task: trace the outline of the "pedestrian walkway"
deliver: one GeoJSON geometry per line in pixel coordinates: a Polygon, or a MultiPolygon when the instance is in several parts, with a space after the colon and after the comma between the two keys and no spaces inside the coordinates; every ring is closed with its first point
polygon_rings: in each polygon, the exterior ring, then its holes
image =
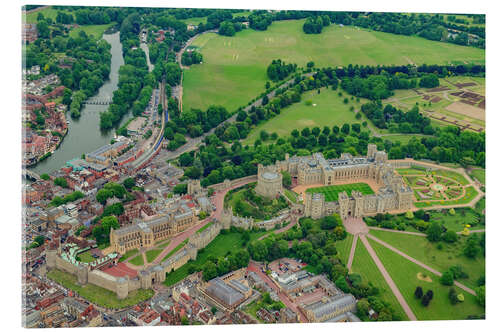
{"type": "Polygon", "coordinates": [[[410,320],[414,321],[417,320],[415,315],[404,298],[393,280],[378,257],[366,238],[365,235],[359,235],[360,238],[368,252],[384,278],[386,282],[390,288],[406,314],[410,320]]]}
{"type": "MultiPolygon", "coordinates": [[[[443,276],[442,275],[442,273],[421,262],[416,259],[397,249],[385,242],[370,234],[366,236],[375,241],[390,250],[394,252],[408,260],[414,263],[439,277],[443,276]]],[[[455,280],[455,285],[460,288],[469,293],[475,296],[476,295],[475,291],[471,289],[456,281],[455,280]]]]}
{"type": "Polygon", "coordinates": [[[414,232],[397,230],[384,228],[374,227],[367,227],[371,230],[375,230],[391,232],[405,234],[417,236],[426,237],[427,235],[423,233],[414,232]]]}
{"type": "Polygon", "coordinates": [[[357,242],[359,236],[357,235],[355,235],[352,243],[350,252],[347,264],[347,268],[350,272],[351,270],[351,269],[355,253],[357,242]]]}

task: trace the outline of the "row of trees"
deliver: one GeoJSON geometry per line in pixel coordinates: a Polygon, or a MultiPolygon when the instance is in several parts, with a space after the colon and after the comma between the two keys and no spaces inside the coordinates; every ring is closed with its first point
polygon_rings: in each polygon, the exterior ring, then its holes
{"type": "Polygon", "coordinates": [[[267,67],[267,77],[273,81],[279,81],[284,79],[292,73],[296,71],[297,65],[295,64],[287,64],[283,61],[280,59],[276,59],[278,60],[272,60],[271,64],[267,67]]]}
{"type": "Polygon", "coordinates": [[[193,65],[194,64],[198,64],[202,62],[203,58],[202,54],[198,52],[193,50],[194,51],[187,51],[182,54],[181,61],[182,65],[187,66],[193,65]]]}
{"type": "Polygon", "coordinates": [[[304,23],[303,26],[303,31],[307,34],[320,34],[322,31],[323,27],[331,25],[330,24],[330,17],[327,15],[321,15],[323,16],[312,17],[308,17],[304,23]]]}

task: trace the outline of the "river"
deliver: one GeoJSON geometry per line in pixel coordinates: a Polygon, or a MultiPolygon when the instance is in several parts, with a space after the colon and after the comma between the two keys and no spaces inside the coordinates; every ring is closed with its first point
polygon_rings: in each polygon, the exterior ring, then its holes
{"type": "MultiPolygon", "coordinates": [[[[69,112],[67,112],[68,128],[68,132],[58,149],[53,152],[51,156],[39,163],[31,169],[39,174],[50,173],[64,166],[65,162],[71,159],[92,151],[110,142],[114,134],[114,129],[106,132],[100,131],[100,112],[107,111],[108,105],[84,105],[79,119],[72,119],[69,112]]],[[[119,32],[111,34],[104,34],[103,37],[111,46],[111,66],[109,80],[105,82],[96,95],[90,98],[102,100],[112,99],[113,92],[117,89],[118,83],[118,70],[124,63],[122,52],[122,46],[119,37],[119,32]]],[[[131,117],[131,111],[124,116],[121,122],[122,123],[131,117]]]]}

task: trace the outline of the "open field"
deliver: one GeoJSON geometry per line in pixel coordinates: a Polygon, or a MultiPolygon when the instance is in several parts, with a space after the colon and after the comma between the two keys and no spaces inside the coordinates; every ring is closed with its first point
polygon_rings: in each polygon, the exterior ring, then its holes
{"type": "Polygon", "coordinates": [[[115,24],[113,21],[112,23],[100,25],[90,25],[80,26],[76,28],[70,30],[69,35],[69,36],[75,38],[73,37],[79,36],[78,35],[80,31],[84,31],[88,35],[93,35],[95,38],[100,39],[105,31],[110,27],[114,25],[115,24]]]}
{"type": "MultiPolygon", "coordinates": [[[[198,251],[197,259],[184,265],[178,269],[172,272],[167,274],[164,284],[170,286],[178,282],[188,276],[188,267],[192,265],[201,269],[209,256],[217,257],[224,256],[229,252],[235,252],[243,247],[243,243],[242,234],[238,233],[228,233],[226,234],[220,234],[202,250],[198,251]]],[[[264,235],[267,232],[252,232],[250,235],[250,241],[254,240],[264,235]]]]}
{"type": "Polygon", "coordinates": [[[127,298],[119,300],[114,292],[108,290],[92,284],[86,284],[85,286],[81,286],[77,283],[77,279],[72,275],[56,269],[54,269],[47,273],[48,278],[60,284],[66,288],[74,291],[91,302],[103,307],[117,309],[128,307],[149,299],[154,295],[154,291],[150,289],[141,289],[130,292],[127,298]]]}
{"type": "Polygon", "coordinates": [[[144,255],[140,254],[128,261],[132,264],[136,266],[143,266],[144,264],[143,256],[144,255]]]}
{"type": "Polygon", "coordinates": [[[484,308],[477,304],[475,296],[469,294],[461,289],[454,287],[458,294],[462,293],[465,299],[463,303],[452,305],[448,297],[449,287],[442,285],[439,281],[439,277],[425,270],[419,266],[405,259],[374,241],[369,239],[370,244],[374,249],[390,275],[398,287],[407,302],[419,320],[458,320],[465,319],[470,315],[479,315],[484,314],[484,308]],[[419,300],[414,296],[414,292],[417,286],[421,286],[425,294],[429,290],[433,291],[434,295],[428,307],[424,307],[419,300]],[[421,279],[424,273],[427,278],[421,279]]]}
{"type": "Polygon", "coordinates": [[[435,269],[442,273],[447,270],[452,266],[458,265],[462,266],[464,271],[470,276],[466,279],[458,280],[471,288],[477,287],[476,283],[479,277],[485,274],[485,263],[484,256],[480,255],[475,259],[470,259],[463,254],[463,250],[467,237],[463,236],[459,236],[459,240],[457,242],[450,244],[443,242],[443,250],[437,249],[437,243],[429,242],[426,237],[376,230],[372,230],[369,232],[376,237],[435,269]]]}
{"type": "Polygon", "coordinates": [[[92,257],[91,252],[90,250],[84,252],[79,254],[77,258],[82,262],[87,263],[89,263],[95,261],[96,259],[92,257]]]}
{"type": "Polygon", "coordinates": [[[146,255],[147,262],[149,263],[153,262],[156,258],[163,250],[163,248],[158,248],[150,250],[145,253],[146,255]]]}
{"type": "Polygon", "coordinates": [[[313,128],[317,126],[321,128],[328,126],[338,125],[340,127],[345,123],[361,123],[366,120],[371,123],[363,114],[361,119],[357,120],[355,117],[355,112],[350,110],[350,106],[359,110],[362,104],[367,102],[365,99],[360,99],[360,103],[355,100],[351,100],[349,95],[337,96],[340,90],[334,91],[326,88],[322,88],[319,95],[316,90],[309,91],[303,94],[300,102],[291,105],[281,110],[280,114],[268,120],[254,128],[249,134],[247,138],[242,141],[242,145],[249,144],[253,144],[258,137],[262,129],[270,133],[276,132],[279,137],[288,136],[293,129],[298,129],[299,131],[305,127],[313,128]],[[345,105],[343,101],[345,97],[349,98],[349,102],[345,105]],[[306,105],[306,101],[311,101],[313,105],[306,105]]]}
{"type": "Polygon", "coordinates": [[[480,220],[477,214],[473,209],[469,208],[455,208],[456,214],[452,215],[448,213],[442,212],[439,210],[433,211],[429,211],[431,217],[430,220],[441,223],[447,230],[451,230],[457,232],[462,231],[467,224],[471,226],[470,230],[481,229],[485,228],[484,224],[479,224],[480,220]]]}
{"type": "Polygon", "coordinates": [[[54,21],[56,20],[57,12],[61,11],[66,13],[70,13],[72,14],[74,13],[68,11],[55,9],[49,6],[49,7],[30,13],[29,12],[26,16],[26,23],[37,23],[37,17],[40,12],[45,18],[50,18],[54,21]]]}
{"type": "Polygon", "coordinates": [[[284,191],[285,196],[291,201],[294,203],[297,203],[298,200],[297,195],[296,193],[292,191],[285,188],[284,191]]]}
{"type": "Polygon", "coordinates": [[[134,250],[127,251],[119,260],[119,262],[125,261],[127,259],[139,253],[138,249],[132,249],[134,250]]]}
{"type": "Polygon", "coordinates": [[[481,77],[453,76],[452,77],[440,78],[440,88],[428,89],[422,88],[407,90],[396,90],[394,95],[384,101],[404,110],[409,110],[416,104],[425,114],[431,118],[435,125],[444,126],[454,124],[464,128],[469,128],[477,131],[485,128],[485,79],[481,77]]]}
{"type": "Polygon", "coordinates": [[[325,201],[338,201],[338,194],[344,191],[350,196],[352,191],[355,190],[360,192],[364,195],[374,194],[374,192],[368,184],[364,183],[351,183],[353,184],[337,185],[325,186],[307,189],[306,192],[313,193],[323,193],[325,196],[325,201]]]}
{"type": "Polygon", "coordinates": [[[472,177],[477,179],[481,184],[485,185],[485,170],[483,169],[474,169],[471,171],[471,175],[472,177]]]}
{"type": "Polygon", "coordinates": [[[335,241],[335,246],[338,252],[338,255],[342,262],[342,263],[347,264],[348,258],[350,253],[351,247],[353,240],[353,235],[349,233],[347,233],[347,237],[344,239],[335,241]]]}
{"type": "Polygon", "coordinates": [[[397,35],[388,33],[370,31],[353,27],[341,27],[334,25],[324,28],[320,35],[307,35],[301,30],[304,20],[276,21],[265,31],[244,30],[231,37],[220,36],[214,33],[205,34],[196,38],[192,45],[199,47],[204,59],[202,64],[193,66],[184,72],[184,92],[183,109],[198,108],[204,109],[213,104],[220,104],[232,111],[243,105],[263,91],[266,80],[266,68],[274,58],[304,66],[309,61],[314,61],[317,67],[355,64],[376,65],[407,64],[411,62],[418,64],[427,63],[445,64],[454,61],[462,61],[484,63],[485,53],[481,49],[431,41],[418,37],[397,35]]]}
{"type": "Polygon", "coordinates": [[[362,277],[362,281],[371,283],[371,284],[379,289],[379,297],[383,300],[389,303],[395,312],[403,320],[408,320],[406,315],[400,304],[385,281],[382,275],[370,256],[364,245],[361,241],[357,241],[355,254],[351,271],[358,274],[362,277]]]}

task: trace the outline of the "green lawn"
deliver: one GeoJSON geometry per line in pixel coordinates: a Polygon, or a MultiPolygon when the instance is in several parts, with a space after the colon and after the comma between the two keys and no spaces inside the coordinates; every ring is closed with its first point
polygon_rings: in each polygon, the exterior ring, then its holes
{"type": "Polygon", "coordinates": [[[138,266],[143,266],[144,264],[144,262],[142,254],[140,254],[130,260],[128,261],[132,264],[138,266]]]}
{"type": "Polygon", "coordinates": [[[290,190],[286,189],[284,189],[284,193],[287,198],[294,203],[297,203],[298,200],[297,195],[296,193],[290,190]]]}
{"type": "MultiPolygon", "coordinates": [[[[242,248],[243,246],[242,234],[238,233],[228,233],[226,234],[220,234],[200,252],[199,252],[195,261],[186,264],[173,272],[167,274],[165,282],[165,285],[170,286],[178,282],[188,276],[188,267],[191,265],[201,268],[209,256],[219,257],[224,256],[230,251],[235,252],[242,248]]],[[[252,232],[250,235],[250,242],[266,234],[268,232],[252,232]]]]}
{"type": "Polygon", "coordinates": [[[473,169],[471,172],[472,179],[473,178],[475,178],[481,182],[481,184],[485,185],[485,170],[483,169],[473,169]]]}
{"type": "Polygon", "coordinates": [[[351,247],[353,240],[353,235],[348,233],[347,232],[347,236],[345,239],[341,240],[335,242],[335,246],[338,252],[338,255],[342,262],[342,263],[347,264],[348,258],[350,253],[351,247]]]}
{"type": "Polygon", "coordinates": [[[189,240],[188,238],[179,244],[165,256],[162,260],[162,262],[169,258],[170,257],[178,251],[184,246],[186,245],[189,240]]]}
{"type": "Polygon", "coordinates": [[[159,249],[154,249],[147,251],[146,252],[146,258],[148,263],[154,262],[153,261],[163,250],[163,248],[157,248],[159,249]]]}
{"type": "Polygon", "coordinates": [[[383,135],[380,137],[384,140],[388,140],[394,143],[399,142],[402,144],[407,144],[411,139],[415,137],[418,139],[425,137],[429,138],[433,136],[428,135],[418,134],[399,134],[397,135],[383,135]]]}
{"type": "Polygon", "coordinates": [[[98,25],[90,25],[80,26],[76,28],[70,30],[69,35],[71,37],[77,37],[79,32],[81,31],[85,31],[87,35],[92,35],[98,39],[100,39],[105,31],[110,27],[116,23],[108,23],[110,24],[98,25]]]}
{"type": "Polygon", "coordinates": [[[49,6],[49,7],[40,10],[35,12],[29,13],[26,16],[26,23],[37,23],[37,17],[39,13],[43,13],[41,14],[46,18],[50,18],[54,21],[56,20],[57,12],[61,11],[62,12],[69,13],[73,14],[71,12],[64,10],[58,10],[53,8],[49,6]]]}
{"type": "Polygon", "coordinates": [[[330,201],[338,201],[338,194],[344,191],[350,196],[352,191],[355,190],[360,192],[364,195],[374,194],[374,192],[368,184],[364,183],[351,183],[353,184],[337,185],[325,186],[314,188],[307,189],[306,192],[313,193],[323,193],[325,196],[325,201],[329,202],[330,201]]]}
{"type": "Polygon", "coordinates": [[[479,224],[479,216],[472,209],[464,208],[456,208],[456,215],[451,215],[447,213],[443,213],[440,211],[430,211],[430,221],[435,221],[441,223],[447,230],[451,230],[457,232],[462,231],[466,224],[472,225],[471,230],[479,229],[483,229],[485,227],[484,224],[479,224]]]}
{"type": "Polygon", "coordinates": [[[322,128],[326,125],[330,127],[337,124],[340,128],[344,123],[361,123],[366,120],[363,114],[361,119],[357,120],[355,117],[355,112],[350,110],[351,106],[359,110],[361,105],[367,101],[361,98],[359,102],[350,99],[350,95],[343,93],[343,96],[338,96],[339,90],[335,91],[323,87],[318,95],[317,90],[309,91],[303,94],[300,102],[294,104],[281,110],[280,114],[260,124],[251,131],[246,139],[242,141],[242,145],[249,144],[253,144],[263,129],[270,133],[276,132],[279,137],[288,136],[293,129],[298,129],[299,131],[305,127],[313,127],[317,126],[322,128]],[[347,104],[343,104],[343,100],[347,97],[349,99],[347,104]],[[306,105],[306,101],[311,101],[312,105],[306,105]]]}
{"type": "Polygon", "coordinates": [[[127,251],[121,258],[120,256],[119,262],[122,262],[131,257],[139,253],[138,249],[133,249],[129,251],[127,251]]]}
{"type": "Polygon", "coordinates": [[[210,222],[206,224],[201,228],[196,231],[196,233],[200,233],[207,229],[209,227],[214,223],[212,222],[210,222]]]}
{"type": "Polygon", "coordinates": [[[81,262],[88,263],[95,261],[96,259],[92,257],[90,250],[79,254],[77,257],[81,262]]]}
{"type": "Polygon", "coordinates": [[[72,275],[56,269],[53,269],[47,273],[47,277],[65,287],[74,291],[84,298],[91,302],[96,304],[96,305],[108,308],[117,309],[128,307],[144,301],[150,298],[154,295],[154,291],[150,289],[141,289],[130,292],[127,298],[119,300],[114,292],[92,284],[86,284],[85,286],[81,286],[77,283],[77,279],[72,275]]]}
{"type": "Polygon", "coordinates": [[[247,29],[237,33],[234,37],[221,36],[214,33],[205,34],[197,38],[192,45],[200,48],[203,55],[203,64],[193,66],[184,72],[184,92],[183,105],[184,109],[197,108],[205,109],[211,104],[220,104],[232,111],[243,105],[263,91],[266,80],[266,68],[272,60],[280,58],[286,62],[291,62],[303,67],[310,61],[314,61],[317,67],[354,64],[375,65],[407,64],[412,62],[418,64],[444,64],[452,61],[485,63],[485,50],[448,43],[436,42],[417,37],[370,31],[353,27],[341,27],[334,25],[324,28],[322,33],[317,35],[307,35],[302,30],[303,20],[286,20],[272,23],[266,31],[258,31],[247,29]]]}
{"type": "Polygon", "coordinates": [[[464,271],[469,275],[469,279],[462,279],[459,281],[472,288],[478,287],[476,283],[478,278],[485,274],[485,263],[484,256],[479,256],[475,259],[471,259],[462,254],[465,243],[466,237],[459,235],[459,241],[453,244],[448,244],[443,242],[443,249],[438,251],[436,243],[429,242],[426,237],[403,234],[376,230],[371,230],[370,233],[381,240],[386,242],[396,248],[435,269],[442,273],[447,270],[452,266],[458,265],[462,266],[464,271]]]}
{"type": "Polygon", "coordinates": [[[370,282],[379,289],[379,297],[390,304],[395,313],[403,320],[408,320],[407,316],[391,290],[385,281],[382,275],[373,261],[361,240],[358,240],[356,247],[356,251],[351,269],[352,273],[356,273],[362,276],[362,281],[370,282]]]}
{"type": "Polygon", "coordinates": [[[417,175],[415,174],[421,175],[425,175],[426,173],[426,171],[422,169],[412,168],[399,168],[395,170],[401,175],[417,175]]]}
{"type": "Polygon", "coordinates": [[[169,245],[171,240],[165,240],[160,242],[159,242],[155,244],[157,247],[161,247],[162,249],[169,245]]]}
{"type": "Polygon", "coordinates": [[[374,241],[369,239],[371,245],[384,265],[391,277],[394,281],[408,304],[419,320],[461,320],[465,319],[470,315],[479,315],[484,314],[484,308],[477,304],[475,297],[456,287],[457,293],[462,293],[465,298],[464,302],[452,306],[448,297],[449,287],[441,285],[438,277],[415,264],[405,259],[374,241]],[[414,293],[417,286],[421,286],[425,292],[432,290],[434,295],[428,307],[424,307],[419,300],[415,298],[414,293]],[[432,282],[423,281],[417,277],[418,273],[423,273],[430,277],[432,282]]]}

